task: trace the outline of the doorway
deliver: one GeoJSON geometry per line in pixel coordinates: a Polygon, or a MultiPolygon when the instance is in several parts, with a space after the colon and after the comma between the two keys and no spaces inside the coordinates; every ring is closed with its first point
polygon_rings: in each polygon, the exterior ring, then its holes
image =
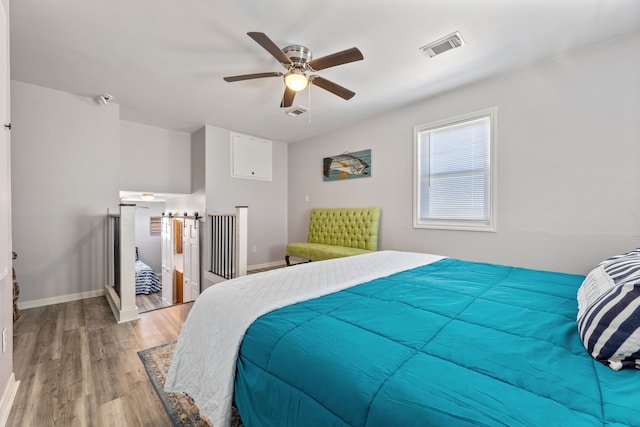
{"type": "Polygon", "coordinates": [[[136,272],[136,304],[140,313],[166,307],[172,304],[162,298],[163,277],[162,264],[162,244],[161,240],[162,230],[162,216],[165,209],[165,201],[157,201],[136,201],[135,222],[136,262],[135,268],[136,272]]]}
{"type": "Polygon", "coordinates": [[[194,206],[186,202],[193,195],[131,191],[120,191],[120,199],[122,203],[135,205],[136,279],[136,305],[140,313],[195,300],[200,292],[200,242],[204,222],[194,211],[194,216],[189,216],[183,211],[185,205],[194,206]],[[177,208],[181,208],[180,212],[168,212],[177,208]]]}

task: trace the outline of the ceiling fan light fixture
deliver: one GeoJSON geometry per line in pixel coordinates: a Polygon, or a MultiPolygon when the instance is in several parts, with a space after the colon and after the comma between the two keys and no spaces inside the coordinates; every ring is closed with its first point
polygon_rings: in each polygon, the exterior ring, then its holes
{"type": "Polygon", "coordinates": [[[309,80],[307,76],[301,71],[297,69],[291,69],[284,77],[285,85],[290,89],[296,92],[300,91],[306,88],[308,84],[309,80]]]}
{"type": "Polygon", "coordinates": [[[152,201],[155,199],[155,195],[152,193],[142,193],[141,198],[144,201],[152,201]]]}

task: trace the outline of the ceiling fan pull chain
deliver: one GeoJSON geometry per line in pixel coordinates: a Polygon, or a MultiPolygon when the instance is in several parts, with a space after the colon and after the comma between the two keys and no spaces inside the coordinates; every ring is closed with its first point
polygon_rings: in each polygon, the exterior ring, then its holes
{"type": "Polygon", "coordinates": [[[308,121],[309,125],[311,122],[311,111],[312,113],[311,104],[311,94],[313,83],[311,79],[309,83],[308,98],[308,109],[309,107],[308,121]]]}

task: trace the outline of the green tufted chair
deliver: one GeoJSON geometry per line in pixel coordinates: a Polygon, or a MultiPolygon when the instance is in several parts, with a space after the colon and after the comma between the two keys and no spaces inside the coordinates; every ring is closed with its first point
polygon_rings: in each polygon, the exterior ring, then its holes
{"type": "Polygon", "coordinates": [[[380,207],[367,207],[365,208],[315,208],[311,211],[308,236],[307,242],[293,243],[287,245],[285,258],[287,265],[291,265],[289,257],[293,256],[311,261],[317,261],[366,253],[378,250],[378,232],[381,211],[380,207]]]}

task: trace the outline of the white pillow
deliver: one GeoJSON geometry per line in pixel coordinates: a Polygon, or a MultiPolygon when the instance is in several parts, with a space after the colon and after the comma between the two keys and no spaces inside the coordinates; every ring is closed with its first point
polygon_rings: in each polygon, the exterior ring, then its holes
{"type": "Polygon", "coordinates": [[[603,295],[616,285],[613,279],[605,271],[603,264],[600,264],[587,275],[584,280],[577,293],[578,307],[578,312],[577,319],[580,320],[583,316],[586,310],[593,304],[603,295]]]}

